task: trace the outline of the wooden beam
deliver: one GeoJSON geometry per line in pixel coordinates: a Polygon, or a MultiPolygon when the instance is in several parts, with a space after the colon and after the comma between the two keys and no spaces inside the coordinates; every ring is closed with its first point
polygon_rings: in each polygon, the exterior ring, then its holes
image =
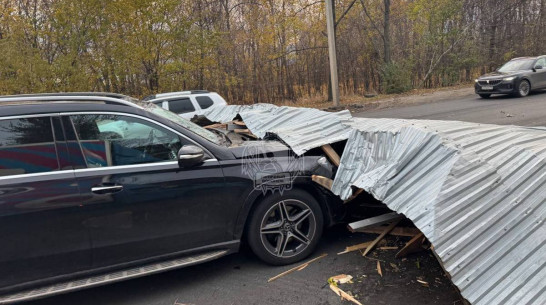
{"type": "Polygon", "coordinates": [[[400,219],[393,221],[376,239],[367,247],[362,256],[366,256],[385,236],[400,222],[400,219]]]}
{"type": "Polygon", "coordinates": [[[340,157],[334,149],[328,144],[326,144],[321,147],[324,152],[331,162],[337,167],[340,165],[340,157]]]}
{"type": "Polygon", "coordinates": [[[203,127],[209,129],[214,128],[220,128],[227,129],[227,124],[223,123],[218,123],[214,124],[205,126],[203,127]]]}
{"type": "Polygon", "coordinates": [[[397,258],[401,258],[406,256],[409,254],[417,252],[424,250],[423,246],[422,245],[426,238],[422,232],[412,238],[395,256],[397,258]]]}
{"type": "Polygon", "coordinates": [[[312,181],[314,181],[316,183],[329,190],[331,190],[333,184],[333,180],[332,179],[317,175],[312,175],[312,181]]]}

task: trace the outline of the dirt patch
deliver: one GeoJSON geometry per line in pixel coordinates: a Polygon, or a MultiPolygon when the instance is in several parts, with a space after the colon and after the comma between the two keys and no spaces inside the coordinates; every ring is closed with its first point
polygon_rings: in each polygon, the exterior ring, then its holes
{"type": "Polygon", "coordinates": [[[331,107],[321,108],[322,110],[329,111],[336,111],[348,109],[352,112],[360,112],[370,110],[375,110],[405,106],[423,104],[468,96],[474,94],[474,89],[467,86],[460,88],[445,88],[433,90],[415,90],[405,94],[385,96],[379,96],[369,99],[362,97],[354,102],[350,103],[345,103],[338,107],[331,107]]]}

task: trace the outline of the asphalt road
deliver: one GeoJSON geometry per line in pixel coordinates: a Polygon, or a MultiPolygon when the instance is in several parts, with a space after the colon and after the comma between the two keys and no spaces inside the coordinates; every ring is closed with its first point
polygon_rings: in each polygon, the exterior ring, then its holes
{"type": "Polygon", "coordinates": [[[509,125],[536,126],[546,126],[546,91],[542,91],[534,93],[524,98],[516,98],[508,96],[493,96],[488,99],[482,99],[469,88],[467,96],[458,96],[455,100],[445,96],[441,101],[411,106],[405,106],[374,111],[369,111],[358,113],[353,113],[353,116],[361,117],[380,118],[430,119],[439,120],[455,120],[482,123],[509,125]]]}
{"type": "MultiPolygon", "coordinates": [[[[335,254],[347,246],[373,239],[372,235],[348,233],[343,226],[327,230],[315,254],[328,253],[327,257],[298,272],[293,273],[269,284],[267,279],[291,267],[271,267],[260,262],[247,250],[218,260],[187,268],[101,287],[53,297],[29,303],[35,305],[53,304],[58,305],[68,304],[89,305],[105,304],[126,305],[146,305],[159,304],[163,305],[246,304],[310,304],[344,304],[325,284],[330,276],[344,273],[354,275],[355,283],[343,288],[353,292],[365,304],[458,304],[459,297],[448,280],[444,278],[436,261],[427,253],[413,256],[404,261],[394,260],[392,253],[376,253],[383,264],[383,278],[377,274],[376,261],[363,258],[356,252],[339,256],[335,254]],[[417,277],[435,284],[425,288],[415,281],[417,277]],[[399,267],[391,268],[393,262],[399,267]]],[[[525,98],[494,97],[486,100],[479,98],[469,90],[469,94],[455,99],[445,98],[440,101],[418,105],[358,113],[352,115],[362,117],[385,117],[423,119],[457,120],[484,123],[507,124],[535,126],[546,126],[546,92],[535,93],[525,98]]],[[[390,243],[404,242],[391,239],[390,243]]]]}

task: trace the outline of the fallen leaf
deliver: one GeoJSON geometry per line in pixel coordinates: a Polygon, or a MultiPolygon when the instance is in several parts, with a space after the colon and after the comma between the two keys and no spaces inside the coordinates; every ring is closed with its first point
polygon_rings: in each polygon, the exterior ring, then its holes
{"type": "Polygon", "coordinates": [[[382,278],[383,274],[382,273],[380,261],[377,261],[377,269],[378,273],[382,278]]]}

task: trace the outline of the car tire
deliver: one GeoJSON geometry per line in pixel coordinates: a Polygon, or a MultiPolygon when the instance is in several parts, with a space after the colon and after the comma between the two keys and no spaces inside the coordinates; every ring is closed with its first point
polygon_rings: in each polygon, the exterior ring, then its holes
{"type": "Polygon", "coordinates": [[[491,94],[479,94],[479,95],[481,98],[486,99],[490,98],[491,94]]]}
{"type": "Polygon", "coordinates": [[[527,80],[523,80],[519,83],[517,91],[515,95],[518,97],[524,97],[528,95],[531,91],[531,85],[529,81],[527,80]]]}
{"type": "Polygon", "coordinates": [[[324,222],[322,209],[314,197],[302,190],[293,189],[282,194],[276,192],[265,197],[251,212],[246,233],[249,246],[258,257],[265,262],[272,265],[284,265],[294,263],[303,259],[310,255],[316,247],[322,234],[324,222]]]}

